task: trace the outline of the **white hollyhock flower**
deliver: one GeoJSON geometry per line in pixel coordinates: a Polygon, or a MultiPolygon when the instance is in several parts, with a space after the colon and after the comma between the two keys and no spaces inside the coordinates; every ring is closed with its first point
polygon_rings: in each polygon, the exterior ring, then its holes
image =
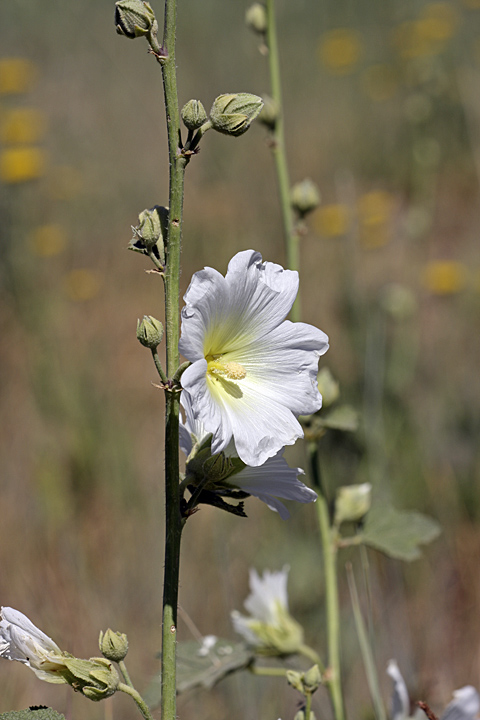
{"type": "Polygon", "coordinates": [[[206,468],[211,467],[210,482],[205,485],[205,489],[228,496],[228,488],[242,491],[256,497],[266,503],[269,508],[279,513],[282,519],[288,519],[289,513],[286,507],[278,498],[286,499],[304,503],[316,501],[317,494],[297,478],[304,473],[300,468],[290,468],[283,456],[283,449],[272,458],[268,458],[264,464],[256,467],[245,466],[238,457],[232,440],[222,454],[224,462],[211,463],[212,454],[209,442],[211,434],[206,431],[203,423],[196,419],[189,396],[183,393],[181,402],[185,412],[185,422],[180,421],[180,446],[187,457],[186,472],[194,485],[205,479],[206,468]],[[210,461],[210,465],[206,465],[205,461],[210,461]]]}
{"type": "Polygon", "coordinates": [[[192,364],[182,375],[182,386],[190,397],[195,415],[212,435],[212,454],[224,451],[233,437],[238,455],[248,466],[258,466],[303,435],[297,416],[316,412],[322,406],[317,384],[318,359],[328,348],[328,338],[322,331],[310,325],[285,321],[298,291],[298,274],[273,263],[263,262],[260,253],[248,249],[232,257],[225,277],[210,267],[194,274],[184,298],[186,305],[182,311],[182,329],[179,350],[192,364]]]}
{"type": "MultiPolygon", "coordinates": [[[[416,719],[421,720],[425,717],[425,713],[417,707],[412,716],[410,714],[410,699],[406,685],[397,664],[395,660],[390,660],[387,667],[387,674],[393,679],[393,690],[391,700],[390,716],[391,720],[410,720],[411,716],[416,719]]],[[[448,704],[439,720],[476,720],[480,711],[480,696],[476,689],[472,686],[465,686],[453,692],[453,700],[448,704]]]]}
{"type": "Polygon", "coordinates": [[[453,700],[447,706],[440,720],[473,720],[478,717],[480,709],[480,696],[476,689],[472,686],[468,685],[461,688],[453,692],[453,700]]]}
{"type": "Polygon", "coordinates": [[[33,670],[40,679],[55,683],[67,683],[66,679],[58,673],[63,667],[64,658],[60,649],[55,642],[36,627],[24,614],[10,607],[2,607],[0,625],[0,657],[21,662],[25,664],[33,670]]]}
{"type": "Polygon", "coordinates": [[[246,617],[237,611],[232,611],[231,616],[235,631],[242,635],[247,643],[255,647],[258,651],[270,654],[290,654],[298,651],[303,646],[303,628],[289,615],[287,589],[288,567],[284,567],[281,571],[274,572],[264,571],[262,578],[254,569],[250,569],[249,582],[251,591],[244,603],[245,608],[251,615],[246,617]]]}

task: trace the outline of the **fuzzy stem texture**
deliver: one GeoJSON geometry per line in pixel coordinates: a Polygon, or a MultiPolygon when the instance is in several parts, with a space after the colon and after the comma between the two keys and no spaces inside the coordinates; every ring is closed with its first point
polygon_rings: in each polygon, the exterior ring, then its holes
{"type": "MultiPolygon", "coordinates": [[[[166,373],[169,379],[176,373],[179,363],[179,290],[180,258],[185,168],[187,160],[179,153],[180,127],[175,58],[176,20],[176,0],[165,0],[165,11],[163,49],[166,57],[162,62],[162,69],[169,151],[169,213],[165,277],[165,312],[167,368],[166,373]]],[[[161,700],[162,720],[176,720],[176,648],[180,545],[182,526],[180,511],[179,468],[179,409],[180,393],[178,389],[167,389],[165,394],[166,400],[165,431],[165,519],[166,523],[162,639],[162,696],[161,700]]]]}
{"type": "Polygon", "coordinates": [[[138,692],[134,688],[127,684],[123,683],[119,683],[118,690],[123,692],[129,695],[133,698],[137,705],[142,715],[145,720],[154,720],[147,705],[143,699],[138,692]]]}
{"type": "MultiPolygon", "coordinates": [[[[279,56],[276,29],[274,0],[267,0],[266,6],[267,14],[267,38],[271,92],[271,96],[278,109],[278,116],[272,134],[272,141],[271,145],[275,163],[282,212],[287,262],[287,267],[298,272],[300,263],[299,252],[299,236],[296,231],[293,212],[290,200],[290,184],[288,166],[285,147],[285,143],[279,56]]],[[[293,321],[299,321],[301,315],[300,298],[298,294],[291,311],[290,316],[293,321]]]]}

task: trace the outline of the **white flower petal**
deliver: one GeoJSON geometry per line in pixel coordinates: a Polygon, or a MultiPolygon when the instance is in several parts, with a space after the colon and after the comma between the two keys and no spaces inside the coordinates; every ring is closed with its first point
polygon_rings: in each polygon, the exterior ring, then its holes
{"type": "Polygon", "coordinates": [[[278,616],[278,605],[288,610],[288,602],[287,585],[289,568],[286,566],[280,571],[264,571],[263,576],[259,576],[255,569],[251,569],[249,575],[249,581],[251,592],[244,603],[245,609],[256,619],[269,624],[275,624],[278,616]]]}
{"type": "Polygon", "coordinates": [[[290,468],[283,456],[283,450],[274,457],[267,460],[264,465],[257,467],[247,466],[241,471],[232,477],[232,484],[263,501],[273,510],[277,511],[283,519],[288,519],[289,515],[288,509],[277,498],[283,498],[303,503],[314,502],[317,498],[317,494],[297,478],[304,472],[299,468],[290,468]]]}
{"type": "Polygon", "coordinates": [[[24,614],[11,608],[5,607],[1,609],[0,632],[0,657],[24,663],[34,671],[38,678],[53,683],[66,683],[65,678],[56,672],[62,655],[61,651],[54,641],[37,628],[24,614]]]}
{"type": "Polygon", "coordinates": [[[324,333],[309,325],[283,321],[294,301],[298,287],[298,275],[272,263],[263,263],[259,254],[249,250],[237,254],[231,261],[225,278],[209,267],[195,274],[185,296],[186,305],[182,311],[182,335],[178,349],[193,363],[182,375],[182,386],[191,399],[195,417],[213,437],[212,453],[224,451],[233,436],[238,455],[246,464],[258,466],[303,434],[295,416],[314,412],[322,406],[316,382],[318,359],[328,348],[328,339],[324,333]]]}
{"type": "Polygon", "coordinates": [[[480,697],[476,689],[472,686],[465,686],[453,692],[454,699],[449,703],[441,717],[441,720],[473,720],[477,717],[480,710],[480,697]]]}
{"type": "Polygon", "coordinates": [[[243,637],[247,644],[254,646],[259,644],[259,639],[255,632],[250,627],[251,619],[244,616],[234,609],[231,613],[232,622],[235,632],[236,632],[243,637]]]}
{"type": "Polygon", "coordinates": [[[410,701],[407,688],[396,661],[393,659],[389,661],[387,668],[387,673],[393,681],[393,689],[391,699],[391,720],[408,720],[410,713],[410,701]]]}
{"type": "Polygon", "coordinates": [[[40,630],[22,613],[12,608],[6,607],[2,607],[1,611],[0,632],[0,638],[4,644],[8,644],[8,648],[2,656],[11,659],[26,661],[25,659],[28,654],[36,650],[45,653],[61,654],[61,651],[54,641],[40,630]]]}

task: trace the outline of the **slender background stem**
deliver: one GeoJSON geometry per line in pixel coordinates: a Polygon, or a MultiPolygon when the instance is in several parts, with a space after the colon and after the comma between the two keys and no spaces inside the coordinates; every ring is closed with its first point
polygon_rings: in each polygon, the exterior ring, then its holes
{"type": "Polygon", "coordinates": [[[337,565],[337,546],[334,535],[336,531],[331,527],[327,501],[323,491],[318,464],[318,451],[316,443],[309,443],[309,449],[310,471],[318,496],[316,507],[323,552],[326,600],[328,655],[328,665],[330,672],[330,677],[328,683],[336,720],[345,720],[341,680],[340,645],[340,628],[337,565]]]}
{"type": "MultiPolygon", "coordinates": [[[[280,67],[276,28],[274,0],[267,0],[267,39],[271,88],[271,95],[278,109],[278,116],[272,134],[272,148],[278,181],[284,229],[287,263],[287,267],[292,270],[299,271],[299,237],[295,229],[294,217],[290,199],[290,184],[284,137],[284,125],[280,76],[280,67]]],[[[292,321],[299,321],[301,314],[300,299],[298,294],[291,311],[291,317],[292,321]]]]}
{"type": "MultiPolygon", "coordinates": [[[[169,216],[165,279],[165,302],[167,369],[167,375],[170,379],[177,370],[179,363],[178,343],[179,339],[179,291],[180,257],[183,205],[185,158],[179,154],[180,127],[175,60],[176,0],[165,0],[165,17],[163,47],[166,57],[162,62],[162,68],[169,150],[169,216]]],[[[163,611],[162,644],[162,720],[176,720],[176,647],[180,544],[182,525],[180,512],[179,471],[179,391],[167,390],[165,394],[166,400],[165,435],[165,487],[166,519],[163,611]]]]}

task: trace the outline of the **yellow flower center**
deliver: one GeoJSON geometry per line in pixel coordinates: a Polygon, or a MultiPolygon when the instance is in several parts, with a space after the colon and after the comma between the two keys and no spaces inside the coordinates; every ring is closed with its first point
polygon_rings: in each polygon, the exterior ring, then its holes
{"type": "Polygon", "coordinates": [[[227,362],[223,360],[221,355],[211,356],[207,356],[207,374],[213,379],[224,379],[236,381],[245,378],[247,374],[245,368],[239,363],[233,361],[227,362]]]}

